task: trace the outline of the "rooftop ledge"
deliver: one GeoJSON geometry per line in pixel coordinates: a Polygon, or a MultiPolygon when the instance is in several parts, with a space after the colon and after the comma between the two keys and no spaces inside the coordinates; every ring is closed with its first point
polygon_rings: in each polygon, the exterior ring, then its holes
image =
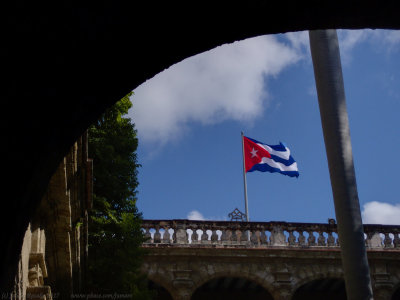
{"type": "MultiPolygon", "coordinates": [[[[337,232],[337,228],[335,220],[329,218],[328,223],[298,223],[279,221],[264,222],[222,221],[207,221],[180,219],[174,219],[172,220],[143,220],[141,226],[147,240],[144,242],[143,246],[150,247],[165,245],[186,247],[197,245],[203,247],[214,247],[218,246],[227,247],[231,246],[235,247],[256,248],[285,247],[292,247],[335,248],[339,248],[339,240],[337,232]]],[[[365,241],[367,249],[374,250],[384,249],[400,251],[400,225],[364,224],[364,231],[365,241]]]]}

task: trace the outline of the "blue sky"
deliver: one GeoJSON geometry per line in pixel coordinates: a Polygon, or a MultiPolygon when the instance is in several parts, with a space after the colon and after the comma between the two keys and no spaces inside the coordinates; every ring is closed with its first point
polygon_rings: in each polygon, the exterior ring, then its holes
{"type": "MultiPolygon", "coordinates": [[[[225,45],[187,59],[169,68],[136,88],[132,97],[133,107],[128,114],[137,127],[139,139],[138,160],[142,166],[139,170],[138,207],[145,219],[186,219],[227,220],[230,212],[237,207],[244,212],[241,130],[247,136],[271,145],[283,142],[289,147],[299,167],[300,175],[297,179],[278,174],[255,172],[247,174],[250,221],[324,222],[335,217],[332,195],[307,32],[283,34],[263,36],[225,45]]],[[[338,30],[350,128],[360,203],[364,223],[400,224],[400,202],[398,191],[400,162],[397,153],[400,148],[399,116],[400,108],[400,32],[381,30],[338,30]]]]}

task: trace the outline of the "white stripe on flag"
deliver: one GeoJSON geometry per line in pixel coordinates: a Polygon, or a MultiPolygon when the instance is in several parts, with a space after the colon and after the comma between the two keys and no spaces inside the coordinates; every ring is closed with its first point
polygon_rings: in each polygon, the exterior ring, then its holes
{"type": "Polygon", "coordinates": [[[285,146],[286,151],[278,151],[274,150],[270,147],[268,145],[262,144],[256,144],[262,147],[267,150],[270,154],[277,156],[286,160],[289,160],[290,156],[290,150],[286,147],[285,146]]]}
{"type": "Polygon", "coordinates": [[[282,171],[298,171],[297,163],[295,162],[292,164],[288,166],[285,165],[281,163],[279,163],[267,157],[263,157],[261,163],[265,163],[274,168],[276,168],[282,171]]]}

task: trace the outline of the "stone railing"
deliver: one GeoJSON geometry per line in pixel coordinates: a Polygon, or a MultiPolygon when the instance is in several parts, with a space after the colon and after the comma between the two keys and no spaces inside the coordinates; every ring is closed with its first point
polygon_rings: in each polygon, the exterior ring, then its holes
{"type": "MultiPolygon", "coordinates": [[[[330,219],[328,223],[300,223],[278,222],[240,222],[218,221],[202,221],[184,220],[181,219],[177,220],[143,220],[142,225],[142,229],[147,239],[143,246],[160,246],[164,245],[186,247],[208,245],[214,247],[222,246],[249,247],[327,247],[331,248],[335,247],[339,247],[339,242],[336,225],[334,220],[330,219]]],[[[391,249],[400,251],[400,225],[364,225],[365,238],[367,249],[391,249]]]]}

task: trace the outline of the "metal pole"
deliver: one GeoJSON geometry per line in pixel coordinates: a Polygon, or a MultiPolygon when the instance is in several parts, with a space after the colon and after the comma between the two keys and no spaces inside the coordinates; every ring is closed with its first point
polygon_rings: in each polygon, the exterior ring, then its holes
{"type": "Polygon", "coordinates": [[[242,143],[242,147],[243,165],[243,169],[244,187],[245,207],[246,219],[248,223],[249,221],[248,205],[247,190],[247,184],[246,175],[245,162],[244,145],[244,134],[245,133],[241,132],[242,143]]]}
{"type": "Polygon", "coordinates": [[[310,43],[322,125],[333,194],[341,252],[347,296],[348,300],[373,300],[369,267],[367,258],[363,228],[357,189],[353,159],[348,118],[342,73],[338,40],[336,30],[317,30],[309,31],[310,43]]]}

